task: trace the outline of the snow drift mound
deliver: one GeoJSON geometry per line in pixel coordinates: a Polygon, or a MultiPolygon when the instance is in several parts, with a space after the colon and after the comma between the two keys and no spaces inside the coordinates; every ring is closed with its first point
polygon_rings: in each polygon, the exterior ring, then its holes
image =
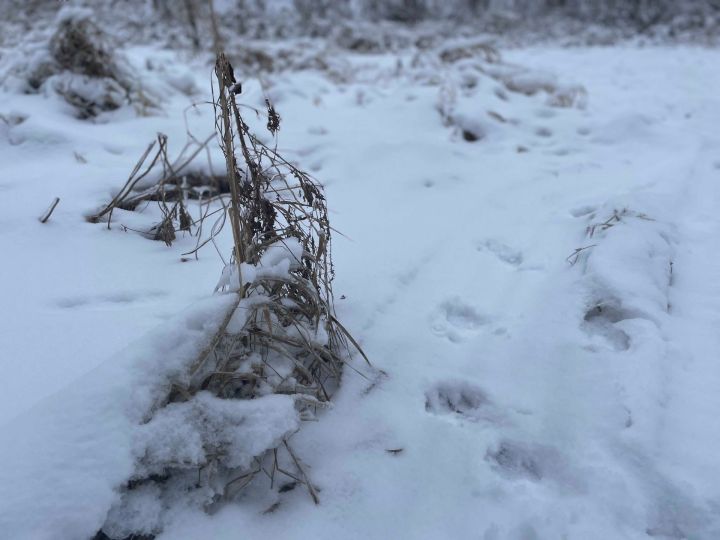
{"type": "Polygon", "coordinates": [[[81,118],[91,118],[105,111],[112,111],[131,104],[140,110],[155,107],[158,100],[142,89],[130,65],[124,57],[113,50],[111,40],[93,20],[93,12],[88,9],[65,7],[59,11],[52,25],[34,35],[16,50],[4,74],[0,74],[0,82],[16,91],[58,95],[73,107],[77,116],[81,118]]]}

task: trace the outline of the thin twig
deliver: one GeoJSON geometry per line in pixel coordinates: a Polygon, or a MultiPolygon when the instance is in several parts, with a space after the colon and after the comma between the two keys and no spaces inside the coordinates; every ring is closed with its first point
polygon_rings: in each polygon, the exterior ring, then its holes
{"type": "Polygon", "coordinates": [[[60,198],[59,197],[55,197],[49,208],[45,211],[39,219],[40,223],[46,223],[59,203],[60,202],[60,198]]]}

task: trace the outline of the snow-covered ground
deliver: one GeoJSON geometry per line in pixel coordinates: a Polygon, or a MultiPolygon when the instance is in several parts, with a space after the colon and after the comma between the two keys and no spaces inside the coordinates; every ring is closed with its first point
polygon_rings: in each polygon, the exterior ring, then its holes
{"type": "MultiPolygon", "coordinates": [[[[339,319],[359,338],[375,368],[365,378],[348,369],[333,408],[305,426],[292,439],[320,494],[318,507],[301,488],[283,493],[252,488],[212,515],[179,504],[159,509],[151,494],[141,512],[164,524],[160,539],[303,538],[449,538],[494,540],[648,538],[720,539],[720,393],[720,258],[720,96],[720,52],[704,48],[531,48],[503,52],[505,62],[533,69],[520,83],[552,81],[585,87],[588,99],[560,108],[544,90],[527,97],[479,71],[421,69],[408,58],[385,55],[340,58],[353,77],[337,82],[312,69],[274,74],[265,84],[284,120],[278,146],[324,183],[335,229],[336,296],[339,319]]],[[[127,55],[163,97],[161,114],[140,117],[120,110],[95,123],[74,119],[58,97],[0,93],[0,113],[23,121],[0,122],[0,240],[2,257],[0,354],[4,369],[0,392],[0,536],[15,539],[89,539],[102,525],[132,467],[132,425],[142,414],[161,361],[180,365],[200,348],[228,309],[228,296],[211,296],[223,265],[211,246],[196,259],[180,261],[197,239],[181,237],[171,248],[120,228],[88,223],[84,218],[123,184],[138,157],[157,132],[168,133],[172,152],[185,144],[185,108],[209,97],[209,65],[138,47],[127,55]],[[192,79],[198,90],[190,97],[163,87],[192,79]],[[46,225],[36,219],[56,195],[62,200],[46,225]],[[148,56],[166,67],[148,70],[148,56]]],[[[213,132],[213,108],[204,104],[186,113],[192,132],[201,139],[213,132]]],[[[262,102],[257,85],[249,82],[243,97],[256,106],[262,102]]],[[[221,252],[230,253],[229,228],[220,241],[221,252]]]]}

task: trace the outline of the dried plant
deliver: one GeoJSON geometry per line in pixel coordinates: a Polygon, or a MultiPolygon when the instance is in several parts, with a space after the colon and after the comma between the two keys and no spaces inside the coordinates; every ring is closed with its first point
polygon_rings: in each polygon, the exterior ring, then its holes
{"type": "MultiPolygon", "coordinates": [[[[89,221],[95,223],[107,220],[107,227],[111,226],[114,209],[134,210],[142,203],[148,201],[156,201],[163,218],[148,230],[138,232],[149,238],[164,241],[167,245],[171,245],[179,231],[190,231],[194,225],[199,239],[202,233],[202,222],[210,215],[208,203],[207,211],[196,220],[191,217],[187,208],[187,200],[190,195],[188,179],[193,177],[194,173],[186,170],[214,137],[209,137],[202,141],[191,139],[182,150],[178,158],[171,162],[167,152],[167,135],[158,134],[157,139],[149,144],[131,172],[126,182],[110,202],[97,212],[87,217],[89,221]],[[138,190],[138,186],[144,186],[153,175],[157,178],[148,186],[138,190]]],[[[218,179],[210,177],[209,181],[218,185],[222,183],[218,179]]],[[[199,249],[200,239],[194,251],[199,249]]],[[[211,241],[214,236],[206,241],[211,241]]]]}
{"type": "MultiPolygon", "coordinates": [[[[160,490],[167,497],[177,497],[177,489],[189,493],[208,510],[233,498],[257,478],[265,478],[278,494],[303,485],[315,503],[319,503],[319,490],[311,481],[305,466],[288,441],[302,420],[315,420],[317,411],[328,406],[354,351],[368,361],[360,346],[335,316],[332,287],[334,272],[331,256],[332,233],[322,186],[257,137],[243,119],[236,98],[241,89],[224,54],[218,54],[215,70],[218,81],[214,98],[217,135],[226,161],[229,201],[220,208],[224,217],[212,227],[211,238],[229,221],[234,241],[233,252],[215,292],[235,295],[235,301],[207,346],[156,400],[139,428],[150,443],[140,454],[135,473],[123,491],[121,503],[110,514],[104,530],[117,530],[119,517],[147,489],[160,490]],[[160,454],[153,445],[154,428],[172,422],[187,423],[202,440],[203,457],[189,461],[177,458],[182,452],[167,452],[167,443],[162,438],[160,454]],[[249,457],[244,412],[249,408],[265,412],[252,421],[268,422],[275,438],[255,445],[249,457]],[[289,404],[293,418],[277,422],[277,399],[289,404]]],[[[173,216],[183,210],[180,186],[168,191],[179,170],[168,163],[165,137],[160,136],[155,144],[148,147],[118,195],[93,218],[110,220],[112,209],[134,204],[149,193],[164,207],[165,220],[157,226],[157,235],[171,236],[181,219],[173,216]],[[133,188],[161,163],[164,168],[156,185],[132,196],[133,188]]],[[[266,129],[274,136],[280,128],[280,116],[268,101],[266,129]]],[[[189,226],[199,230],[207,215],[189,226]]],[[[269,506],[267,513],[275,511],[280,501],[269,506]]]]}
{"type": "MultiPolygon", "coordinates": [[[[215,98],[216,126],[222,150],[225,156],[230,193],[229,219],[235,241],[231,262],[226,266],[217,290],[237,293],[237,307],[222,325],[211,345],[192,367],[188,386],[175,388],[168,401],[184,400],[204,389],[223,399],[248,399],[272,393],[293,395],[301,419],[313,418],[317,409],[326,406],[340,382],[341,375],[353,348],[368,361],[358,343],[335,317],[332,288],[334,272],[331,256],[332,229],[329,222],[326,201],[320,185],[253,134],[241,114],[236,98],[241,88],[226,57],[221,52],[216,61],[217,93],[215,98]]],[[[274,482],[275,473],[279,472],[304,485],[317,504],[319,496],[285,438],[281,446],[257,457],[254,468],[241,471],[225,485],[225,496],[250,482],[257,473],[263,472],[274,482]],[[291,473],[279,464],[278,455],[283,448],[297,472],[291,473]]],[[[273,135],[280,129],[280,117],[268,100],[266,129],[273,135]]]]}
{"type": "MultiPolygon", "coordinates": [[[[275,393],[301,393],[321,402],[329,401],[350,351],[349,344],[365,356],[355,340],[334,316],[332,285],[334,271],[331,256],[332,229],[329,222],[325,197],[319,184],[252,133],[243,119],[235,99],[238,89],[231,67],[224,55],[219,54],[216,65],[218,95],[216,99],[217,128],[226,162],[232,201],[228,209],[234,240],[233,262],[227,266],[218,289],[237,289],[245,320],[233,333],[227,333],[220,348],[226,349],[222,359],[205,359],[195,371],[206,373],[200,385],[230,396],[241,390],[230,375],[250,355],[259,354],[262,361],[254,366],[253,380],[261,380],[271,385],[275,393]],[[280,370],[271,359],[287,365],[280,370]]],[[[274,135],[280,127],[280,117],[268,101],[267,130],[274,135]]]]}

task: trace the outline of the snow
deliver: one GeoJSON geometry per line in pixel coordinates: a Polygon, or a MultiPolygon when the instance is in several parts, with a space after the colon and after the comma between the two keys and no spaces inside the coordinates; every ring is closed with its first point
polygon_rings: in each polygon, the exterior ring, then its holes
{"type": "Polygon", "coordinates": [[[228,310],[235,305],[233,294],[205,299],[152,330],[146,335],[52,395],[3,425],[5,431],[2,455],[4,462],[2,474],[0,525],[12,538],[79,538],[90,536],[103,524],[106,513],[118,497],[117,487],[132,475],[135,454],[145,446],[157,449],[165,432],[160,427],[155,430],[141,423],[155,405],[155,400],[177,375],[187,372],[187,367],[207,345],[228,310]]]}
{"type": "MultiPolygon", "coordinates": [[[[234,293],[211,294],[224,266],[211,247],[184,263],[180,256],[195,246],[195,238],[181,237],[170,248],[119,227],[145,216],[119,212],[110,228],[83,220],[122,186],[137,158],[159,130],[170,135],[171,156],[183,147],[187,122],[200,139],[213,131],[211,107],[185,108],[207,97],[210,66],[145,47],[125,51],[144,83],[162,95],[161,114],[139,116],[128,107],[91,122],[74,119],[58,96],[0,92],[0,114],[24,120],[0,124],[0,237],[3,247],[1,351],[5,369],[0,397],[0,531],[14,539],[89,538],[107,521],[119,537],[139,529],[165,539],[261,537],[288,538],[473,538],[492,539],[720,538],[719,384],[720,248],[720,159],[718,50],[686,47],[559,49],[539,46],[502,52],[511,69],[493,74],[482,61],[459,60],[437,77],[438,63],[399,55],[334,56],[331,68],[353,76],[335,81],[314,70],[280,72],[264,83],[283,119],[278,146],[324,182],[336,236],[334,242],[338,319],[360,339],[376,370],[366,370],[358,357],[347,371],[334,405],[291,438],[320,495],[317,507],[301,488],[283,493],[249,493],[209,514],[151,483],[123,498],[120,489],[143,462],[201,466],[209,443],[241,449],[229,465],[241,465],[299,427],[290,396],[229,403],[202,393],[190,402],[170,405],[144,424],[161,390],[182,375],[236,301],[234,293]],[[36,220],[55,195],[62,200],[46,225],[36,220]],[[240,423],[253,437],[235,441],[240,423]],[[149,57],[165,67],[147,70],[149,57]],[[463,130],[483,135],[467,142],[463,130]]],[[[293,262],[285,250],[271,249],[263,256],[263,272],[284,274],[293,262]]],[[[242,96],[252,105],[262,104],[263,94],[251,81],[242,96]]],[[[230,254],[229,226],[218,240],[222,254],[230,254]]],[[[228,270],[219,284],[235,290],[228,270]]]]}
{"type": "Polygon", "coordinates": [[[207,448],[229,447],[226,459],[230,467],[246,467],[252,462],[252,458],[273,447],[286,435],[296,430],[298,425],[292,399],[287,396],[265,396],[248,402],[218,399],[205,391],[191,401],[167,406],[157,413],[150,422],[142,426],[138,444],[135,452],[139,458],[149,463],[147,471],[151,474],[163,472],[153,470],[153,464],[173,463],[192,468],[205,464],[207,448]]]}

